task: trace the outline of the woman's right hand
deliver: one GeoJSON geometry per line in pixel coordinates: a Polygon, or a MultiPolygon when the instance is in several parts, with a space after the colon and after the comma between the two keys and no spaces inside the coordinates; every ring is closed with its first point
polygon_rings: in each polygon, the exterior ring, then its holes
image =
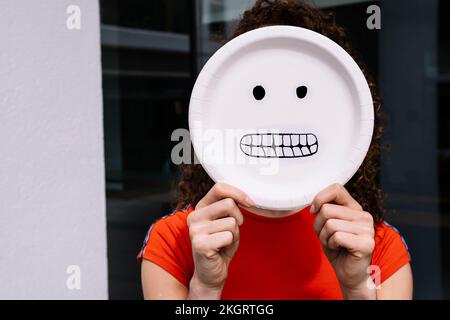
{"type": "Polygon", "coordinates": [[[237,205],[247,207],[251,207],[255,204],[247,195],[238,189],[229,185],[222,183],[217,183],[210,190],[197,204],[194,211],[190,213],[187,219],[192,247],[195,267],[195,271],[190,283],[189,294],[189,299],[219,299],[227,276],[228,268],[229,264],[235,253],[239,245],[239,227],[243,222],[243,216],[237,205]]]}

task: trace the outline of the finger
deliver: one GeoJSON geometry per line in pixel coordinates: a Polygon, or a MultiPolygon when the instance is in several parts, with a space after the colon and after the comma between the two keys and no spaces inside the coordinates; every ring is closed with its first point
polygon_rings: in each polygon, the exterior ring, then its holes
{"type": "Polygon", "coordinates": [[[314,221],[313,226],[317,234],[318,234],[323,227],[327,220],[332,219],[337,219],[351,221],[360,221],[368,224],[369,225],[373,225],[373,221],[372,216],[368,213],[363,211],[351,209],[340,205],[325,203],[318,212],[314,221]]]}
{"type": "Polygon", "coordinates": [[[327,246],[329,239],[334,233],[339,232],[343,232],[352,234],[357,235],[362,235],[373,236],[373,229],[367,226],[363,226],[350,221],[334,219],[328,219],[324,226],[320,231],[319,235],[319,239],[322,245],[327,246]]]}
{"type": "Polygon", "coordinates": [[[350,233],[340,232],[336,232],[329,238],[327,246],[329,249],[336,250],[341,248],[345,249],[349,252],[358,257],[362,257],[373,252],[374,244],[374,239],[370,237],[366,236],[356,235],[350,233]]]}
{"type": "Polygon", "coordinates": [[[333,184],[323,190],[317,194],[313,200],[311,208],[311,213],[315,213],[315,212],[319,211],[323,204],[328,203],[333,203],[351,208],[355,210],[362,210],[362,208],[358,202],[349,194],[345,187],[339,184],[333,184]]]}
{"type": "Polygon", "coordinates": [[[207,235],[224,231],[229,231],[233,233],[233,241],[239,240],[239,230],[238,223],[236,219],[232,217],[228,217],[210,221],[205,221],[192,226],[190,232],[197,234],[203,234],[207,235]]]}
{"type": "Polygon", "coordinates": [[[214,220],[206,224],[205,227],[204,232],[210,234],[216,233],[224,231],[229,231],[233,233],[233,238],[235,239],[239,236],[238,231],[239,229],[237,220],[233,217],[225,217],[227,218],[223,218],[215,220],[214,220]]]}
{"type": "Polygon", "coordinates": [[[208,245],[211,249],[216,250],[226,247],[232,244],[233,242],[233,236],[232,232],[228,231],[223,231],[221,232],[215,233],[207,236],[207,239],[208,245]]]}
{"type": "Polygon", "coordinates": [[[216,183],[202,199],[197,203],[196,208],[202,208],[212,204],[222,199],[229,198],[233,199],[237,203],[241,205],[246,207],[250,207],[254,206],[254,202],[242,191],[234,187],[224,183],[216,183]]]}
{"type": "Polygon", "coordinates": [[[232,217],[236,219],[239,225],[242,225],[243,221],[243,217],[242,213],[239,209],[234,200],[230,198],[226,198],[213,203],[209,206],[197,209],[189,215],[189,223],[207,220],[211,221],[217,219],[227,217],[232,217]]]}

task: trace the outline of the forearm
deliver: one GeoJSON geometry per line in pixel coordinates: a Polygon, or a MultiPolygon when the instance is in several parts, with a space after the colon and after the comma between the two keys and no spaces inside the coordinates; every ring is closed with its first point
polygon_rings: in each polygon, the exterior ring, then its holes
{"type": "Polygon", "coordinates": [[[199,281],[198,277],[194,274],[190,282],[189,291],[188,295],[187,300],[220,300],[223,288],[223,286],[219,287],[212,287],[205,285],[199,281]]]}
{"type": "Polygon", "coordinates": [[[375,285],[372,281],[373,280],[369,277],[368,279],[358,286],[353,288],[347,288],[341,285],[341,290],[343,294],[344,299],[347,300],[377,300],[377,295],[375,285]]]}

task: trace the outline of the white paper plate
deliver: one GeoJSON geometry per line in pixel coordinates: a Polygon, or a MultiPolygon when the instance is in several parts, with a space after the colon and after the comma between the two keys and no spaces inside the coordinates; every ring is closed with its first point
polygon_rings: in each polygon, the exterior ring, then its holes
{"type": "Polygon", "coordinates": [[[359,168],[366,154],[372,138],[374,119],[372,98],[366,79],[356,63],[342,48],[330,39],[310,30],[289,26],[270,26],[248,32],[227,43],[212,56],[201,71],[195,84],[190,101],[189,118],[190,134],[197,158],[213,180],[228,183],[246,192],[256,203],[258,207],[277,210],[298,209],[307,206],[319,191],[335,182],[345,184],[359,168]]]}

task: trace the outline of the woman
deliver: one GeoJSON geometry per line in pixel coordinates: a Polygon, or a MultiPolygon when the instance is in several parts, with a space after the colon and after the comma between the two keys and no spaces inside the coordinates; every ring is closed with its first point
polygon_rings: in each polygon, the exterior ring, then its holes
{"type": "MultiPolygon", "coordinates": [[[[255,208],[253,203],[244,192],[226,184],[214,184],[199,164],[183,166],[178,187],[180,195],[176,211],[158,221],[150,228],[138,258],[142,261],[142,282],[145,299],[382,299],[412,299],[412,275],[407,247],[397,230],[385,222],[381,191],[377,183],[378,163],[382,133],[380,101],[376,93],[376,86],[360,63],[368,81],[374,98],[375,126],[373,140],[362,166],[346,186],[334,185],[328,187],[316,195],[311,206],[298,212],[292,211],[274,211],[255,208]]],[[[340,45],[359,62],[351,48],[343,28],[336,25],[334,18],[303,2],[294,0],[258,0],[253,7],[245,12],[232,37],[257,28],[270,25],[293,25],[313,30],[328,37],[340,45]]]]}

